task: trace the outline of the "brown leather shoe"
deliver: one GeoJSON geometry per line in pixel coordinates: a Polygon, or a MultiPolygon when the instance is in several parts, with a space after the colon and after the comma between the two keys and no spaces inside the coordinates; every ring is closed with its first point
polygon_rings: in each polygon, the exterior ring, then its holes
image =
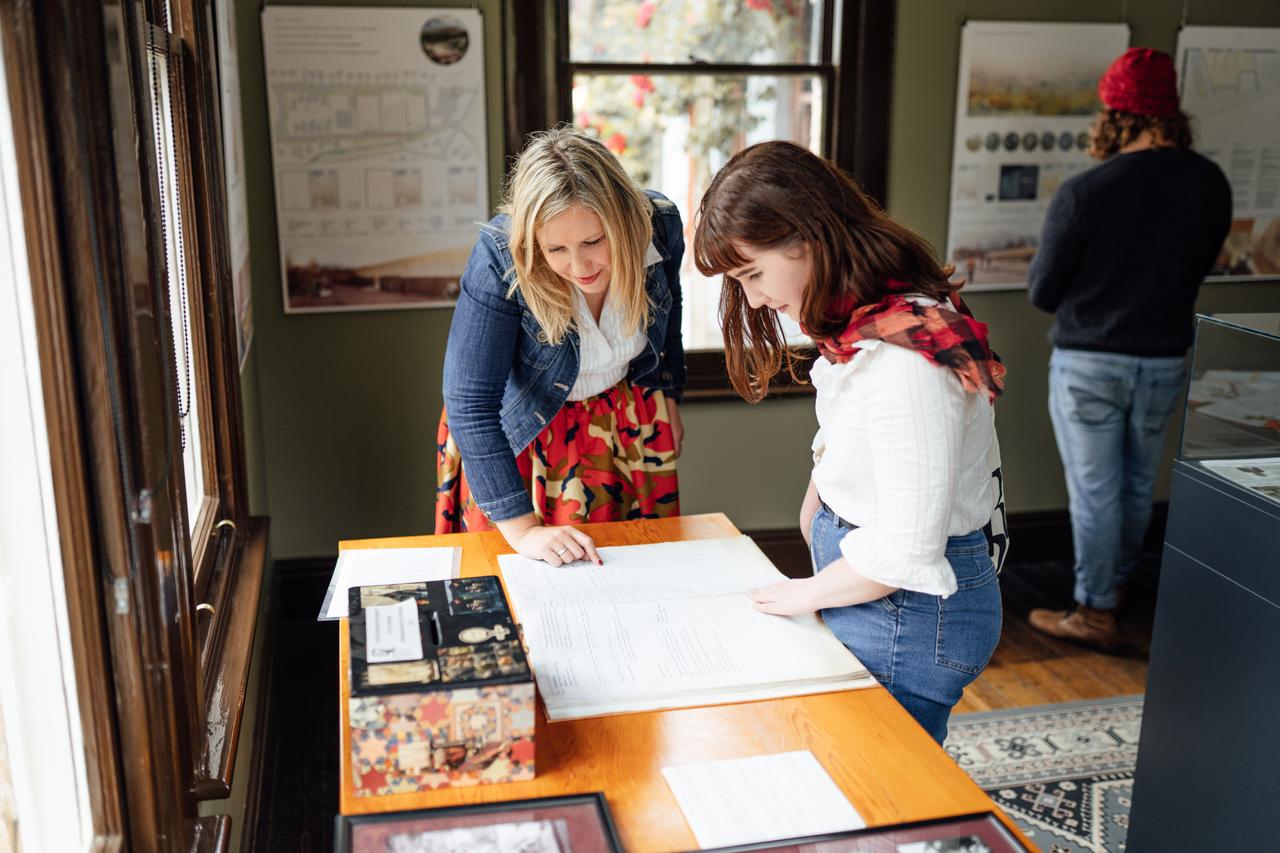
{"type": "Polygon", "coordinates": [[[1116,647],[1118,638],[1114,609],[1096,609],[1078,606],[1073,611],[1053,611],[1045,609],[1032,609],[1027,619],[1033,628],[1051,636],[1095,647],[1109,651],[1116,647]]]}

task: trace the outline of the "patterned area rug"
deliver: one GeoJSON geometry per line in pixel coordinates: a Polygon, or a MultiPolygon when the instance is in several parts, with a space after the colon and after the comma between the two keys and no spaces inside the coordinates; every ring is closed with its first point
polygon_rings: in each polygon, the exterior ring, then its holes
{"type": "Polygon", "coordinates": [[[1029,839],[1047,853],[1117,853],[1125,848],[1142,712],[1142,696],[1132,696],[953,716],[945,748],[963,769],[1013,818],[1029,839]]]}

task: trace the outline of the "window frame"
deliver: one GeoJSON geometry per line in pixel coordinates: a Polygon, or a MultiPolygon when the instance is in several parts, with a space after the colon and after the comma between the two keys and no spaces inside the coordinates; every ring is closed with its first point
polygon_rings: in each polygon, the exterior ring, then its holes
{"type": "MultiPolygon", "coordinates": [[[[173,173],[177,185],[172,189],[179,209],[180,242],[178,247],[186,273],[175,281],[166,259],[165,270],[168,279],[164,295],[172,295],[185,284],[191,315],[188,319],[194,365],[190,392],[199,411],[198,434],[186,438],[200,442],[203,492],[194,521],[189,516],[187,499],[174,508],[175,516],[186,520],[195,599],[208,603],[211,583],[218,554],[211,536],[224,503],[225,478],[220,476],[223,465],[215,439],[211,366],[215,326],[203,299],[202,278],[204,267],[196,249],[199,243],[194,220],[196,216],[195,192],[190,150],[181,143],[192,139],[189,108],[184,97],[190,89],[186,76],[186,46],[178,35],[166,31],[156,22],[149,22],[149,40],[143,50],[163,56],[168,85],[170,115],[168,132],[173,138],[173,173]]],[[[179,384],[184,382],[175,363],[173,377],[175,410],[180,402],[179,384]]],[[[169,326],[175,349],[183,331],[169,326]]],[[[158,224],[164,213],[148,210],[148,215],[158,224]]],[[[152,93],[152,103],[155,107],[158,93],[152,93]]],[[[226,425],[217,423],[219,433],[226,425]]],[[[165,299],[165,309],[173,309],[165,299]]]]}
{"type": "MultiPolygon", "coordinates": [[[[823,109],[822,146],[824,154],[857,178],[863,189],[883,207],[887,188],[890,110],[897,0],[826,0],[823,5],[823,30],[816,64],[668,63],[596,63],[571,60],[569,48],[569,0],[507,0],[503,7],[504,31],[508,39],[505,72],[507,112],[506,152],[508,161],[519,152],[528,133],[572,119],[571,84],[574,73],[658,74],[809,75],[823,79],[823,109]]],[[[688,374],[685,401],[738,399],[728,378],[722,351],[699,350],[686,352],[688,374]]],[[[813,393],[806,376],[818,352],[813,347],[801,348],[796,384],[785,371],[771,384],[771,399],[813,393]]],[[[693,212],[685,211],[687,229],[692,229],[693,212]]]]}
{"type": "Polygon", "coordinates": [[[729,63],[706,61],[683,63],[597,62],[574,61],[570,54],[570,0],[555,0],[557,24],[556,47],[557,51],[556,72],[557,114],[561,121],[572,121],[571,89],[573,76],[579,73],[589,74],[628,75],[636,74],[744,77],[755,76],[816,76],[822,80],[823,105],[822,150],[830,153],[834,136],[832,117],[833,113],[837,75],[832,53],[836,6],[842,0],[823,0],[819,57],[814,63],[729,63]]]}
{"type": "MultiPolygon", "coordinates": [[[[188,282],[200,288],[189,299],[201,321],[198,355],[198,391],[208,402],[201,421],[206,495],[191,537],[192,613],[201,679],[200,703],[205,724],[196,742],[195,799],[222,799],[230,795],[231,766],[237,744],[265,560],[266,520],[249,517],[238,349],[235,334],[234,292],[226,223],[225,172],[213,10],[210,0],[167,0],[171,44],[181,82],[181,97],[174,100],[175,117],[183,127],[175,129],[180,189],[187,191],[183,217],[188,282]]],[[[150,15],[162,15],[164,0],[151,5],[150,15]]],[[[175,495],[175,501],[185,506],[183,495],[175,495]]],[[[176,397],[170,413],[176,415],[176,397]]]]}
{"type": "Polygon", "coordinates": [[[31,279],[72,643],[97,846],[150,848],[163,838],[169,847],[213,849],[229,840],[228,815],[198,816],[198,801],[229,797],[266,560],[267,519],[250,517],[223,185],[211,0],[171,0],[172,29],[162,46],[172,57],[175,160],[183,204],[183,249],[193,312],[193,357],[201,366],[203,463],[211,466],[194,534],[185,518],[172,339],[163,271],[147,42],[161,40],[150,26],[164,14],[164,0],[27,0],[0,6],[31,279]],[[205,617],[196,604],[210,603],[213,614],[205,617]]]}

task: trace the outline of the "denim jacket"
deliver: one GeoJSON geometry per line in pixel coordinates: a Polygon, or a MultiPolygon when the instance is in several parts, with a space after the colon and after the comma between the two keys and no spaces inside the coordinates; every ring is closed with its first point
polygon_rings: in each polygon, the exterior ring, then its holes
{"type": "MultiPolygon", "coordinates": [[[[577,330],[571,327],[559,346],[538,340],[541,328],[518,289],[509,298],[507,294],[516,273],[508,244],[509,218],[500,214],[482,228],[460,281],[461,291],[452,321],[444,364],[443,393],[450,431],[459,448],[471,493],[480,509],[494,522],[514,518],[531,511],[531,499],[515,460],[562,407],[579,374],[580,344],[577,330]]],[[[658,192],[645,191],[652,201],[653,245],[649,253],[645,287],[651,307],[646,346],[631,363],[627,378],[637,385],[659,389],[679,401],[687,373],[681,334],[681,295],[679,273],[685,247],[681,217],[675,205],[658,192]]]]}

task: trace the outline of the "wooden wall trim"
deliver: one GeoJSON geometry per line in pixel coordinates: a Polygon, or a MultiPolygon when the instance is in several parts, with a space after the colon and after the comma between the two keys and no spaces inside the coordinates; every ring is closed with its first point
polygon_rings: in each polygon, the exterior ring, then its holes
{"type": "Polygon", "coordinates": [[[233,584],[225,603],[230,618],[226,622],[226,638],[217,669],[218,683],[206,695],[206,747],[199,757],[195,785],[196,800],[223,799],[230,796],[232,777],[243,721],[244,704],[247,694],[258,613],[266,562],[269,521],[263,517],[252,517],[246,532],[244,549],[239,558],[233,584]]]}
{"type": "Polygon", "coordinates": [[[224,853],[230,848],[231,830],[231,820],[229,815],[222,814],[196,818],[189,822],[188,833],[191,840],[190,853],[224,853]]]}
{"type": "MultiPolygon", "coordinates": [[[[1008,515],[1010,553],[1016,562],[1072,561],[1073,555],[1070,515],[1066,509],[1016,512],[1008,515]]],[[[797,527],[748,530],[742,531],[756,542],[785,574],[795,578],[807,573],[807,548],[797,527]]],[[[1162,550],[1168,509],[1168,501],[1154,502],[1152,518],[1143,547],[1148,554],[1162,550]]]]}

